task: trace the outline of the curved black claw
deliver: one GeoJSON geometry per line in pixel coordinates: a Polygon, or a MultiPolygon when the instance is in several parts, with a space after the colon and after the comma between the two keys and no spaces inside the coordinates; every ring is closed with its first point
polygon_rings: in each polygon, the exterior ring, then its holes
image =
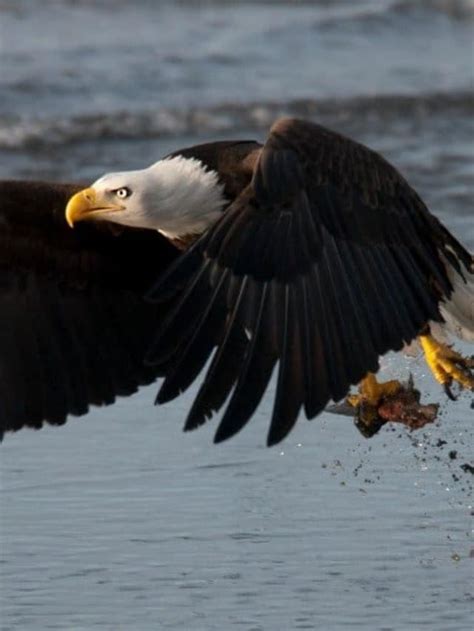
{"type": "Polygon", "coordinates": [[[452,382],[450,381],[445,383],[444,384],[444,390],[449,399],[453,401],[456,401],[457,399],[456,395],[452,392],[451,387],[452,382]]]}

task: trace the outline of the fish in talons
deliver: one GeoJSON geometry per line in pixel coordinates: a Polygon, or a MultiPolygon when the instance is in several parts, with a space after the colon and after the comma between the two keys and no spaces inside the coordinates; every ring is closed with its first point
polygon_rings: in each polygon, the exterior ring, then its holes
{"type": "Polygon", "coordinates": [[[388,423],[397,423],[405,426],[411,430],[417,430],[435,421],[438,415],[439,405],[431,403],[422,405],[420,392],[414,386],[413,378],[411,373],[407,382],[403,383],[397,380],[392,380],[385,382],[378,382],[373,374],[369,373],[359,386],[359,392],[348,396],[343,403],[328,410],[337,413],[344,413],[354,416],[354,424],[365,438],[370,438],[379,432],[382,427],[388,423]]]}

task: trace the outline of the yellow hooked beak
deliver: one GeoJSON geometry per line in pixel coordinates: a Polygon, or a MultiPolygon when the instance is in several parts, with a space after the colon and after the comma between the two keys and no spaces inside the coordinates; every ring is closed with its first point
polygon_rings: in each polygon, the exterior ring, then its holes
{"type": "Polygon", "coordinates": [[[72,229],[75,223],[87,219],[92,219],[104,213],[122,210],[125,208],[118,204],[111,204],[100,199],[96,192],[93,188],[88,188],[80,191],[71,197],[66,207],[65,216],[68,224],[72,229]]]}

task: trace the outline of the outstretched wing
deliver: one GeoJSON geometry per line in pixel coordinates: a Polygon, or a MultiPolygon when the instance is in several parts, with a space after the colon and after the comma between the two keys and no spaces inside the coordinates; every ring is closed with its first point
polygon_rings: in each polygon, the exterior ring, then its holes
{"type": "Polygon", "coordinates": [[[82,224],[72,231],[65,222],[64,211],[67,201],[82,186],[22,181],[2,181],[0,185],[0,439],[5,431],[16,430],[24,426],[40,428],[43,422],[62,425],[69,414],[80,415],[86,413],[90,404],[105,405],[113,402],[116,396],[132,394],[139,385],[153,382],[157,371],[144,365],[143,359],[150,336],[156,325],[157,307],[144,302],[143,296],[157,270],[162,269],[176,257],[177,251],[160,234],[147,231],[124,229],[117,235],[108,224],[82,224]]]}
{"type": "Polygon", "coordinates": [[[439,251],[450,259],[449,233],[431,216],[418,196],[392,166],[374,152],[325,128],[302,121],[282,118],[273,127],[255,165],[252,182],[233,203],[220,221],[166,272],[150,294],[155,301],[176,291],[176,303],[150,349],[148,360],[166,377],[156,400],[161,403],[174,398],[191,384],[212,355],[211,363],[186,421],[186,430],[199,426],[231,396],[215,437],[216,442],[232,436],[246,424],[262,398],[277,362],[278,374],[274,406],[268,436],[268,445],[282,440],[292,428],[302,406],[309,419],[320,413],[330,399],[338,400],[369,371],[378,370],[378,358],[390,349],[397,350],[416,336],[429,320],[440,320],[438,301],[452,291],[439,251]]]}

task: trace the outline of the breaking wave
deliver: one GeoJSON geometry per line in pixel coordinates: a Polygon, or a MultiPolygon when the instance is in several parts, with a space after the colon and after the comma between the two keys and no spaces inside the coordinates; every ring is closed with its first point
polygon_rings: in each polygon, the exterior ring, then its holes
{"type": "Polygon", "coordinates": [[[403,118],[412,119],[435,114],[472,115],[474,111],[474,96],[472,92],[466,91],[417,95],[388,95],[342,99],[301,99],[284,102],[271,101],[248,104],[227,104],[178,110],[171,108],[160,108],[156,110],[135,111],[100,112],[81,116],[27,119],[19,117],[0,117],[0,150],[18,150],[104,140],[133,140],[190,135],[195,136],[267,129],[277,117],[287,115],[318,120],[327,124],[340,124],[346,121],[368,121],[374,124],[403,118]]]}
{"type": "MultiPolygon", "coordinates": [[[[341,0],[338,4],[337,10],[346,9],[359,14],[363,11],[370,13],[376,12],[409,11],[420,8],[427,10],[436,11],[458,17],[463,17],[474,14],[474,0],[366,0],[357,4],[350,0],[341,0]]],[[[319,7],[328,12],[335,9],[333,4],[328,0],[240,0],[239,4],[270,6],[312,6],[319,7]]],[[[110,9],[128,5],[128,0],[62,0],[62,4],[87,7],[110,9]]],[[[182,7],[209,6],[217,8],[236,5],[234,0],[185,0],[164,0],[163,4],[178,4],[182,7]]],[[[7,10],[16,8],[17,0],[5,0],[0,9],[7,10]]],[[[135,4],[152,4],[151,0],[136,0],[135,4]]],[[[46,0],[46,3],[56,2],[58,0],[46,0]]]]}

